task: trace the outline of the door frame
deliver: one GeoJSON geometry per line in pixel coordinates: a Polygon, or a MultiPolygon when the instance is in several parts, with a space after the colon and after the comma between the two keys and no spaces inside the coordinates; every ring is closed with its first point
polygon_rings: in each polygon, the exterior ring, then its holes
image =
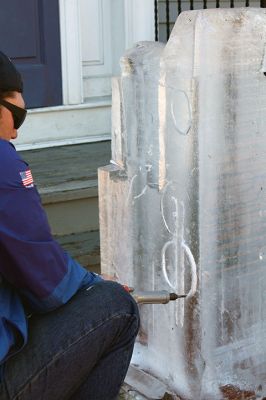
{"type": "Polygon", "coordinates": [[[59,14],[60,28],[61,50],[62,80],[62,91],[63,105],[79,104],[83,103],[82,57],[81,50],[81,30],[80,28],[81,24],[80,17],[79,0],[59,0],[59,14]]]}

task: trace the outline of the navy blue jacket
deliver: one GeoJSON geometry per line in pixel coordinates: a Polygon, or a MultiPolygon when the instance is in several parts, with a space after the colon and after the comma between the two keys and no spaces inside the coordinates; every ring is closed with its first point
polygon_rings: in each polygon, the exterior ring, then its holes
{"type": "Polygon", "coordinates": [[[23,161],[12,144],[5,140],[0,139],[0,365],[15,353],[21,350],[27,341],[27,320],[23,303],[25,298],[31,309],[36,312],[47,312],[64,304],[76,293],[78,289],[92,284],[101,280],[99,276],[84,269],[67,254],[52,237],[46,215],[42,207],[40,197],[32,179],[28,164],[23,161]]]}

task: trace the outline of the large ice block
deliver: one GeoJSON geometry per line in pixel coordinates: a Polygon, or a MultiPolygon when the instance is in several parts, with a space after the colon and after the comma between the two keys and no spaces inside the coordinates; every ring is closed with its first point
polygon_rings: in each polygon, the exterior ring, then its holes
{"type": "Polygon", "coordinates": [[[117,274],[120,281],[141,290],[157,290],[164,289],[188,294],[187,298],[168,305],[141,305],[141,329],[132,361],[140,368],[163,381],[176,393],[190,400],[249,399],[266,396],[266,78],[266,12],[262,9],[243,8],[193,11],[181,13],[166,46],[145,41],[126,53],[121,62],[122,76],[113,83],[113,140],[111,165],[99,170],[99,188],[102,270],[117,274]]]}

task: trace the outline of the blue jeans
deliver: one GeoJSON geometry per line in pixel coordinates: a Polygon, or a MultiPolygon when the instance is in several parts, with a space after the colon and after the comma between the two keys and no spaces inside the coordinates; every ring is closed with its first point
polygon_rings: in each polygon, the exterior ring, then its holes
{"type": "Polygon", "coordinates": [[[130,361],[136,336],[139,328],[139,317],[137,305],[130,295],[117,282],[103,281],[89,288],[80,290],[67,304],[56,310],[46,314],[33,315],[29,320],[29,341],[23,350],[5,363],[4,370],[4,379],[0,385],[0,400],[63,400],[67,399],[76,400],[111,400],[115,399],[124,380],[130,361]]]}

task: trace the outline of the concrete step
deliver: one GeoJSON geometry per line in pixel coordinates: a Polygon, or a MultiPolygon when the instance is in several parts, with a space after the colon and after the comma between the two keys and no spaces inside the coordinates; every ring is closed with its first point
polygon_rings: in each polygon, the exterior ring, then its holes
{"type": "Polygon", "coordinates": [[[70,182],[53,186],[48,188],[40,188],[40,193],[44,207],[47,213],[50,224],[54,235],[64,235],[99,229],[98,206],[98,183],[96,179],[90,180],[89,179],[85,181],[70,182]]]}
{"type": "Polygon", "coordinates": [[[82,265],[86,268],[96,273],[100,273],[100,245],[99,230],[95,231],[90,231],[81,233],[77,233],[69,235],[55,236],[55,238],[65,250],[69,252],[70,255],[82,265]]]}
{"type": "Polygon", "coordinates": [[[20,129],[18,137],[16,140],[16,146],[19,151],[30,150],[36,148],[63,146],[67,144],[90,143],[100,140],[110,140],[111,124],[111,96],[105,96],[101,97],[93,97],[86,99],[85,103],[76,105],[60,106],[55,107],[39,108],[29,110],[24,124],[20,129]]]}
{"type": "Polygon", "coordinates": [[[94,143],[88,143],[50,148],[46,148],[22,151],[20,153],[23,159],[29,163],[34,179],[42,199],[42,202],[46,211],[52,231],[57,240],[75,257],[85,266],[93,265],[99,269],[100,260],[99,245],[98,195],[98,188],[97,171],[98,167],[108,164],[111,156],[111,146],[110,141],[105,141],[94,143]]]}

